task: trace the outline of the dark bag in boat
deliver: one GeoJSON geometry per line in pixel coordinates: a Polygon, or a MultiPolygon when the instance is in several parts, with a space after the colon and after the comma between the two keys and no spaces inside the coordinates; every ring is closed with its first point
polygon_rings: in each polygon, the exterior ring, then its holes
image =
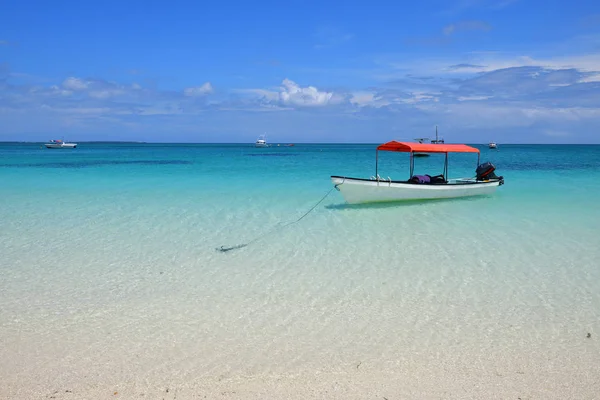
{"type": "Polygon", "coordinates": [[[414,175],[410,180],[411,183],[421,184],[425,184],[430,183],[430,179],[429,175],[414,175]]]}
{"type": "Polygon", "coordinates": [[[435,184],[447,183],[443,175],[441,173],[440,175],[432,176],[430,176],[430,183],[435,184]]]}

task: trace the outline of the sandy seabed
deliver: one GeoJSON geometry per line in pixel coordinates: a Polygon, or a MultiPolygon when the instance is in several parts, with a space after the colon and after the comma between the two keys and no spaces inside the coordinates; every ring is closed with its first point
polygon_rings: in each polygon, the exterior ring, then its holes
{"type": "Polygon", "coordinates": [[[377,356],[328,368],[302,369],[281,373],[239,369],[221,368],[219,375],[211,376],[197,367],[185,368],[191,362],[182,358],[177,361],[153,366],[141,364],[149,360],[139,360],[134,364],[110,365],[96,363],[92,360],[76,362],[70,365],[59,360],[49,365],[40,365],[17,372],[9,366],[16,366],[13,360],[3,360],[0,399],[240,399],[519,399],[600,399],[600,356],[594,338],[583,337],[580,345],[572,347],[568,354],[547,349],[543,353],[526,351],[515,353],[498,351],[488,355],[424,353],[398,361],[378,362],[377,356]]]}

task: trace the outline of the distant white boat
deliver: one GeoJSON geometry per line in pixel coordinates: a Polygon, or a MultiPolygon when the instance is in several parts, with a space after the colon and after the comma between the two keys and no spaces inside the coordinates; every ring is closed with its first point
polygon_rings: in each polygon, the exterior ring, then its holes
{"type": "Polygon", "coordinates": [[[497,149],[497,144],[494,142],[490,142],[488,146],[489,146],[490,149],[497,149]]]}
{"type": "Polygon", "coordinates": [[[270,146],[266,141],[265,135],[261,135],[256,141],[255,143],[255,147],[270,147],[270,146]]]}
{"type": "MultiPolygon", "coordinates": [[[[431,139],[427,138],[415,138],[414,140],[418,143],[422,144],[424,141],[428,141],[431,139]]],[[[427,157],[430,155],[427,153],[414,153],[412,154],[416,157],[427,157]]]]}
{"type": "Polygon", "coordinates": [[[77,147],[77,143],[65,143],[64,141],[60,140],[50,140],[49,143],[45,143],[44,145],[46,148],[53,149],[72,149],[77,147]]]}
{"type": "Polygon", "coordinates": [[[444,144],[445,142],[443,138],[438,138],[438,128],[436,124],[436,139],[432,139],[431,142],[433,144],[444,144]]]}

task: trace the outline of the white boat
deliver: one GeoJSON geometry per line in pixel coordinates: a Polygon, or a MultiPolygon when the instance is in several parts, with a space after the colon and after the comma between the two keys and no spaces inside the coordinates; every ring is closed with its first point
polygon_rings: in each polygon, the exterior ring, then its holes
{"type": "Polygon", "coordinates": [[[267,144],[265,135],[261,135],[256,141],[255,143],[255,147],[271,147],[269,146],[271,145],[267,144]]]}
{"type": "Polygon", "coordinates": [[[504,179],[494,174],[495,167],[490,163],[479,164],[479,149],[461,144],[427,144],[391,141],[376,147],[376,168],[375,175],[369,179],[340,176],[331,176],[332,182],[349,204],[414,200],[420,200],[454,198],[493,194],[499,186],[504,184],[504,179]],[[410,152],[410,178],[405,181],[381,178],[378,173],[378,151],[410,152]],[[478,153],[478,162],[475,178],[469,178],[447,179],[448,171],[448,156],[450,152],[469,153],[478,153]],[[413,175],[415,153],[444,153],[446,157],[445,161],[444,174],[435,176],[425,175],[413,175]]]}
{"type": "Polygon", "coordinates": [[[45,143],[44,145],[46,148],[55,149],[71,149],[76,148],[77,144],[75,143],[65,143],[64,141],[60,140],[50,140],[49,143],[45,143]]]}
{"type": "MultiPolygon", "coordinates": [[[[424,141],[429,141],[429,138],[415,138],[414,140],[418,143],[424,143],[424,141]]],[[[414,156],[417,157],[427,157],[430,155],[427,153],[414,153],[414,156]]]]}
{"type": "Polygon", "coordinates": [[[497,144],[494,142],[490,142],[488,146],[491,149],[497,149],[497,144]]]}
{"type": "Polygon", "coordinates": [[[439,139],[438,136],[438,128],[436,124],[436,139],[432,140],[431,141],[432,144],[443,144],[445,143],[443,138],[439,139]]]}
{"type": "MultiPolygon", "coordinates": [[[[443,138],[440,139],[438,135],[438,128],[436,124],[436,138],[431,140],[428,138],[417,138],[413,140],[415,140],[419,143],[424,143],[424,141],[430,141],[431,144],[443,144],[445,143],[443,138]]],[[[414,155],[414,157],[427,157],[430,155],[427,153],[422,153],[416,152],[412,155],[414,155]]]]}

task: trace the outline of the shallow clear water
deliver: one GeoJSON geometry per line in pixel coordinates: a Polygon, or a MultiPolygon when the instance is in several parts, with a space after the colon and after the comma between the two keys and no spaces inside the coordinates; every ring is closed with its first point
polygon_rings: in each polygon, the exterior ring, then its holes
{"type": "MultiPolygon", "coordinates": [[[[374,145],[299,145],[289,148],[258,149],[245,145],[82,144],[76,150],[47,150],[32,144],[0,144],[0,340],[0,359],[12,360],[0,367],[0,377],[7,381],[40,380],[49,371],[100,371],[111,365],[114,376],[150,377],[175,370],[184,376],[235,376],[333,369],[345,363],[376,361],[380,366],[413,362],[450,353],[476,361],[497,354],[573,352],[588,332],[600,336],[600,146],[547,146],[503,145],[496,151],[481,147],[481,161],[492,161],[506,182],[494,196],[468,199],[349,207],[336,191],[300,222],[272,232],[273,227],[298,219],[331,189],[330,175],[368,177],[374,174],[374,145]],[[267,232],[267,236],[245,247],[224,254],[214,248],[245,243],[267,232]]],[[[408,157],[403,154],[381,154],[380,176],[407,179],[408,157]]],[[[450,177],[473,176],[477,158],[473,155],[450,155],[450,177]]],[[[417,158],[417,173],[442,173],[442,157],[417,158]]],[[[586,344],[588,353],[600,351],[597,341],[586,344]]]]}

